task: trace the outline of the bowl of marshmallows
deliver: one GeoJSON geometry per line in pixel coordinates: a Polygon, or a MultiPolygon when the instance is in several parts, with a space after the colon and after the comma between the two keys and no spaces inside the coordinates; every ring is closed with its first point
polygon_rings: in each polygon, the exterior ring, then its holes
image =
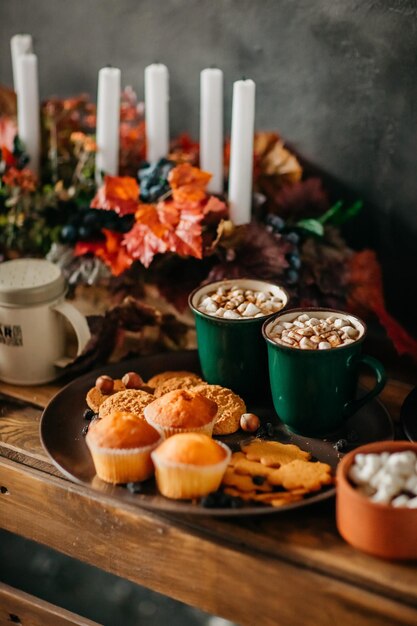
{"type": "Polygon", "coordinates": [[[406,441],[383,441],[362,446],[347,454],[339,464],[337,472],[337,490],[336,513],[338,530],[344,539],[353,546],[372,555],[390,559],[417,559],[417,444],[406,441]]]}

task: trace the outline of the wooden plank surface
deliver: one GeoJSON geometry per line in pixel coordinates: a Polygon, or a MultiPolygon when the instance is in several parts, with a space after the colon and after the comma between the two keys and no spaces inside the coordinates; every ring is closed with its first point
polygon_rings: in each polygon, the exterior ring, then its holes
{"type": "Polygon", "coordinates": [[[21,626],[101,626],[97,623],[32,596],[22,591],[13,588],[0,582],[0,626],[11,626],[13,623],[21,626]]]}
{"type": "MultiPolygon", "coordinates": [[[[328,615],[337,616],[339,624],[417,624],[417,571],[414,564],[392,563],[375,559],[352,549],[338,535],[334,520],[334,503],[327,503],[299,511],[266,518],[245,518],[237,520],[154,515],[65,481],[51,464],[40,443],[38,431],[41,409],[56,392],[56,387],[44,387],[40,391],[0,384],[0,445],[0,526],[23,535],[173,597],[245,624],[279,624],[273,616],[286,615],[282,625],[327,624],[328,615]],[[299,616],[282,605],[284,596],[294,604],[291,587],[296,585],[297,575],[302,592],[313,604],[311,620],[302,610],[299,616]],[[173,561],[181,572],[190,573],[191,588],[185,589],[170,570],[161,578],[160,571],[173,561]],[[324,614],[314,596],[314,585],[320,585],[320,602],[329,603],[329,613],[324,614]],[[266,598],[261,619],[249,605],[259,606],[259,597],[266,598]],[[249,568],[249,579],[255,581],[253,594],[247,587],[245,568],[249,568]],[[215,589],[215,576],[219,576],[226,590],[215,589]],[[277,599],[272,587],[280,588],[284,584],[283,596],[277,599]],[[246,593],[243,605],[229,597],[232,593],[239,598],[246,593]],[[210,564],[199,574],[198,569],[203,558],[210,564]],[[235,561],[223,571],[223,563],[231,558],[235,561]],[[95,542],[92,528],[101,539],[95,542]],[[204,586],[204,575],[208,577],[209,586],[204,586]],[[188,546],[186,554],[182,554],[183,544],[188,546]],[[349,610],[353,621],[346,621],[349,610]],[[329,600],[324,590],[331,589],[329,600]],[[145,550],[144,541],[151,543],[145,550]],[[149,530],[152,525],[157,535],[149,530]]],[[[382,399],[394,417],[398,418],[399,408],[412,386],[392,379],[383,392],[382,399]]],[[[362,382],[367,387],[372,385],[372,377],[363,377],[362,382]]]]}
{"type": "Polygon", "coordinates": [[[91,493],[78,486],[7,460],[0,460],[0,485],[7,484],[8,493],[1,495],[0,524],[3,528],[47,545],[118,575],[187,603],[246,625],[279,626],[333,626],[336,622],[342,626],[392,626],[396,624],[417,625],[417,607],[388,596],[383,597],[358,585],[351,585],[335,577],[324,576],[311,569],[308,563],[298,566],[255,549],[249,551],[237,543],[226,543],[214,538],[212,533],[192,532],[181,521],[138,511],[132,506],[117,507],[110,498],[91,493]]]}

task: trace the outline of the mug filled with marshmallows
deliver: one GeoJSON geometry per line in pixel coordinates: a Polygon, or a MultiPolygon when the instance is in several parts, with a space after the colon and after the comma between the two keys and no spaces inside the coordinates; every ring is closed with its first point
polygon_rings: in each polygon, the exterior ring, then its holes
{"type": "Polygon", "coordinates": [[[335,432],[343,423],[344,419],[352,415],[383,390],[386,378],[382,364],[375,358],[362,354],[362,344],[366,336],[366,324],[357,317],[341,311],[317,308],[305,309],[295,309],[278,313],[263,323],[263,334],[268,350],[269,375],[274,407],[280,419],[295,433],[311,437],[321,437],[335,432]],[[374,371],[376,382],[374,387],[360,398],[356,398],[359,370],[363,363],[374,371]]]}
{"type": "Polygon", "coordinates": [[[199,357],[204,379],[211,384],[219,384],[247,397],[255,398],[268,391],[268,376],[266,347],[262,339],[262,325],[266,319],[285,308],[288,302],[288,294],[282,287],[268,282],[251,279],[233,279],[214,282],[194,290],[189,297],[189,305],[195,317],[199,357]]]}

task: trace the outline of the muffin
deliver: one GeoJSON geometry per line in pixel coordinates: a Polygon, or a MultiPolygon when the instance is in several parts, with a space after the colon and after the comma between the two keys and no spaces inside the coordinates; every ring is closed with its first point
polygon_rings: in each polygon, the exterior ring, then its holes
{"type": "Polygon", "coordinates": [[[154,470],[151,458],[151,453],[161,441],[161,435],[142,418],[136,416],[128,412],[116,411],[115,412],[91,424],[86,437],[86,442],[92,456],[97,475],[103,480],[112,484],[142,481],[153,475],[154,470]]]}
{"type": "Polygon", "coordinates": [[[182,433],[174,435],[165,441],[151,454],[155,467],[155,475],[158,488],[162,495],[169,498],[178,499],[190,499],[204,496],[218,489],[231,457],[231,451],[225,444],[216,441],[203,433],[182,433]]]}
{"type": "Polygon", "coordinates": [[[147,405],[144,409],[143,414],[148,423],[156,429],[166,438],[178,433],[189,432],[198,432],[211,436],[215,419],[217,414],[217,404],[213,401],[205,397],[190,390],[180,389],[169,392],[147,405]]]}

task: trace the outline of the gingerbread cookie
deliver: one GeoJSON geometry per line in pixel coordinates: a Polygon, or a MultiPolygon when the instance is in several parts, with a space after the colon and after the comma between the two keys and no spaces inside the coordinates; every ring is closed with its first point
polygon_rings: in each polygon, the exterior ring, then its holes
{"type": "Polygon", "coordinates": [[[99,417],[102,418],[116,411],[125,411],[143,418],[143,409],[154,400],[154,396],[142,390],[128,389],[129,390],[120,391],[108,397],[99,407],[99,417]]]}
{"type": "Polygon", "coordinates": [[[320,462],[306,462],[302,460],[293,460],[292,462],[282,466],[267,477],[268,483],[274,486],[279,485],[290,491],[295,490],[304,489],[310,491],[318,491],[323,485],[327,485],[333,483],[333,478],[331,472],[331,468],[328,464],[320,462]]]}
{"type": "Polygon", "coordinates": [[[88,391],[86,398],[87,406],[96,413],[98,412],[99,408],[104,401],[108,398],[115,393],[125,390],[126,388],[122,381],[118,379],[114,380],[114,385],[112,394],[103,394],[99,388],[95,386],[88,391]]]}
{"type": "Polygon", "coordinates": [[[295,460],[308,461],[311,456],[308,452],[303,451],[297,446],[293,444],[285,444],[275,441],[268,441],[255,439],[248,444],[241,447],[246,456],[249,461],[259,461],[265,466],[278,468],[295,460]]]}
{"type": "Polygon", "coordinates": [[[241,414],[246,412],[246,406],[243,400],[239,396],[229,389],[216,385],[211,385],[203,384],[192,389],[217,403],[218,411],[213,432],[214,435],[225,435],[235,433],[239,428],[241,414]]]}
{"type": "Polygon", "coordinates": [[[155,398],[158,398],[169,392],[181,389],[189,389],[193,388],[197,385],[203,384],[202,379],[196,375],[191,375],[187,376],[171,377],[166,380],[162,382],[156,387],[154,392],[155,398]]]}

